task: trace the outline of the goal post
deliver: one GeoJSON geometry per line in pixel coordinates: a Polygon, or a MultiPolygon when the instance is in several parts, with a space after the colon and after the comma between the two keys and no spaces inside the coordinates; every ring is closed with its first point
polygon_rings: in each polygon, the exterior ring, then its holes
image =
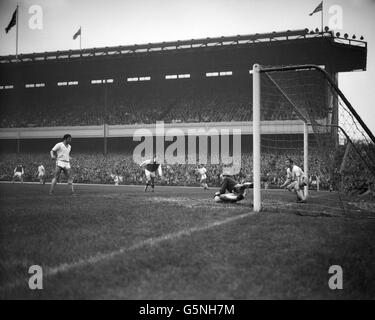
{"type": "MultiPolygon", "coordinates": [[[[261,148],[261,120],[260,122],[261,114],[261,66],[258,64],[254,64],[252,72],[253,78],[253,123],[252,121],[253,129],[253,181],[254,185],[253,194],[253,208],[254,212],[259,212],[261,209],[261,148]]],[[[306,120],[301,114],[300,116],[301,120],[303,120],[303,166],[306,177],[308,178],[308,143],[309,127],[306,120]]],[[[287,99],[297,112],[299,111],[280,88],[279,89],[281,94],[287,99]]],[[[306,197],[308,195],[308,185],[304,187],[306,197]]]]}
{"type": "Polygon", "coordinates": [[[260,64],[254,64],[253,69],[253,210],[258,213],[261,209],[261,192],[260,169],[260,163],[261,159],[260,150],[260,102],[261,104],[260,97],[260,64]]]}
{"type": "MultiPolygon", "coordinates": [[[[307,179],[308,181],[309,179],[308,160],[308,140],[309,128],[307,123],[305,122],[304,121],[303,139],[304,137],[303,146],[303,150],[304,168],[304,172],[307,179]]],[[[308,197],[308,183],[304,188],[305,196],[308,197]]]]}
{"type": "MultiPolygon", "coordinates": [[[[291,208],[291,204],[287,206],[278,199],[272,198],[261,189],[279,188],[286,176],[285,158],[292,158],[297,165],[303,169],[312,186],[305,186],[305,196],[314,196],[321,190],[337,192],[339,200],[344,204],[343,195],[356,194],[369,189],[374,195],[375,173],[375,137],[338,87],[337,79],[333,80],[323,67],[312,65],[301,65],[282,67],[267,67],[254,64],[252,71],[253,90],[252,105],[253,147],[253,211],[258,212],[270,204],[278,211],[282,206],[291,208]]],[[[285,198],[292,200],[292,194],[285,194],[285,198]]]]}

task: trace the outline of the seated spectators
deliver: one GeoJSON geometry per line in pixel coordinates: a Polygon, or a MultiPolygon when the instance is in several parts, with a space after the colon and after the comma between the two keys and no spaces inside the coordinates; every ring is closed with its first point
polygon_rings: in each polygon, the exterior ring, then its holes
{"type": "MultiPolygon", "coordinates": [[[[0,127],[4,128],[21,127],[73,126],[100,125],[106,123],[111,125],[153,123],[159,120],[166,122],[211,122],[252,121],[252,109],[251,92],[247,81],[234,80],[229,77],[224,79],[184,80],[166,80],[162,82],[152,82],[120,84],[96,85],[83,85],[62,87],[26,88],[0,92],[0,127]]],[[[282,120],[299,119],[292,108],[281,95],[265,92],[265,98],[262,107],[261,120],[282,120]]]]}
{"type": "MultiPolygon", "coordinates": [[[[145,182],[144,171],[134,162],[131,154],[110,154],[106,156],[100,153],[75,153],[71,163],[74,174],[74,182],[79,183],[99,183],[110,184],[114,183],[112,175],[123,176],[123,184],[137,184],[145,182]]],[[[338,190],[340,182],[344,183],[347,192],[351,192],[359,186],[363,188],[364,184],[375,183],[368,180],[369,176],[364,168],[352,162],[342,176],[337,172],[338,164],[325,165],[322,157],[316,150],[310,150],[309,161],[309,167],[310,176],[319,176],[320,190],[338,190]]],[[[44,164],[46,175],[46,181],[51,180],[54,169],[55,163],[51,161],[48,154],[2,154],[0,160],[0,180],[11,180],[15,164],[22,163],[24,167],[24,181],[38,181],[37,168],[40,163],[44,164]]],[[[263,186],[270,188],[278,188],[286,179],[285,157],[291,157],[299,165],[303,167],[303,158],[300,153],[289,151],[263,152],[261,157],[261,178],[263,186]]],[[[184,164],[163,164],[164,181],[158,182],[170,185],[191,185],[199,186],[199,178],[196,174],[196,165],[184,164]]],[[[241,160],[241,170],[235,178],[240,181],[253,181],[253,157],[251,153],[243,153],[241,160]]],[[[220,175],[223,171],[223,164],[207,164],[207,183],[211,186],[220,186],[220,175]]]]}

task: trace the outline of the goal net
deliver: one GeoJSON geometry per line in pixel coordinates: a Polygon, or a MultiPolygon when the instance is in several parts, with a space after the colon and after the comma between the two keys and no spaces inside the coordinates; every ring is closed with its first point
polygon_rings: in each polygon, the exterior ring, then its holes
{"type": "Polygon", "coordinates": [[[312,215],[326,215],[333,216],[371,214],[374,210],[375,156],[374,136],[337,86],[337,79],[332,79],[324,69],[316,66],[262,67],[255,65],[253,72],[253,108],[254,210],[277,210],[312,215]],[[289,192],[279,190],[286,179],[286,159],[290,159],[306,173],[308,184],[303,190],[307,198],[307,204],[297,202],[297,196],[293,190],[289,192]]]}

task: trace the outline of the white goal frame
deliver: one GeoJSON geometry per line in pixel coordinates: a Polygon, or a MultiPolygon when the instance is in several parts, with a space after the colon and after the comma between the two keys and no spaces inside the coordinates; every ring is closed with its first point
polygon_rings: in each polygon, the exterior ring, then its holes
{"type": "MultiPolygon", "coordinates": [[[[260,138],[261,132],[260,109],[261,110],[261,88],[260,84],[261,80],[260,75],[262,70],[260,64],[254,64],[252,72],[253,80],[253,120],[252,124],[253,128],[253,211],[258,212],[262,210],[261,202],[262,204],[261,195],[261,149],[260,151],[261,142],[260,138]]],[[[309,179],[308,172],[308,144],[309,126],[307,122],[302,120],[304,125],[303,136],[303,148],[304,168],[304,172],[308,180],[309,179]]],[[[308,196],[308,186],[305,186],[305,195],[308,196]]],[[[284,96],[288,99],[289,101],[288,97],[284,96]]]]}
{"type": "MultiPolygon", "coordinates": [[[[261,103],[260,80],[260,74],[269,72],[299,70],[317,70],[323,75],[333,91],[341,99],[343,104],[352,117],[355,127],[367,136],[366,142],[375,144],[375,136],[361,118],[335,82],[325,70],[319,66],[311,64],[301,65],[294,65],[282,67],[269,67],[263,68],[258,64],[254,64],[252,72],[253,78],[253,165],[254,187],[254,211],[258,213],[261,209],[260,156],[260,136],[261,132],[260,113],[261,103]]],[[[372,165],[372,157],[363,156],[362,152],[355,146],[349,136],[341,126],[337,124],[325,125],[315,124],[313,125],[334,127],[342,132],[357,154],[370,173],[375,177],[375,171],[372,165]]],[[[300,114],[295,105],[295,109],[299,114],[300,119],[304,122],[304,170],[306,175],[308,175],[308,128],[312,126],[304,116],[300,114]]],[[[287,100],[294,106],[293,102],[284,93],[275,82],[273,82],[287,100]]]]}

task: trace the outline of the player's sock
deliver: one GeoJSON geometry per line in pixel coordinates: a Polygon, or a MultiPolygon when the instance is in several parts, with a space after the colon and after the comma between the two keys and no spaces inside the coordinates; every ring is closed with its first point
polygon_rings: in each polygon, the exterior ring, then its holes
{"type": "Polygon", "coordinates": [[[237,201],[240,201],[244,199],[244,195],[240,194],[239,196],[238,194],[237,201]]]}
{"type": "Polygon", "coordinates": [[[52,180],[50,189],[49,194],[52,195],[54,191],[54,188],[57,182],[57,180],[58,179],[54,178],[52,180]]]}
{"type": "Polygon", "coordinates": [[[242,190],[246,190],[247,188],[251,188],[253,187],[253,183],[251,182],[246,182],[242,184],[241,183],[240,189],[242,190]]]}
{"type": "Polygon", "coordinates": [[[306,203],[306,198],[302,190],[299,190],[296,192],[297,196],[297,201],[295,202],[302,203],[306,203]]]}
{"type": "Polygon", "coordinates": [[[251,182],[246,182],[242,184],[246,187],[244,188],[253,188],[253,183],[251,182]]]}

